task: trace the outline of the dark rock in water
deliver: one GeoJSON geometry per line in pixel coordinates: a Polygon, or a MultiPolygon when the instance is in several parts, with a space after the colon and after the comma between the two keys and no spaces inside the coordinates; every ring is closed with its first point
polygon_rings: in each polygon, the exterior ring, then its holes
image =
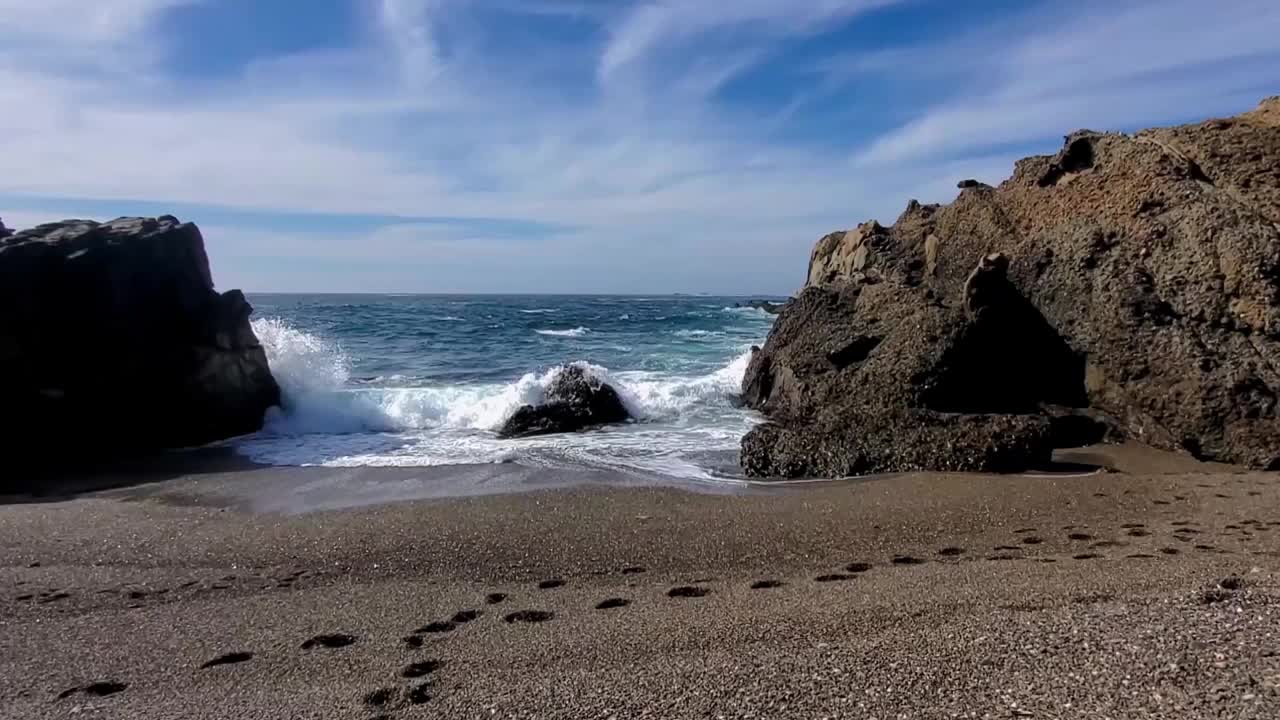
{"type": "Polygon", "coordinates": [[[780,315],[764,348],[754,354],[743,384],[744,401],[772,418],[743,439],[742,463],[750,475],[838,474],[915,469],[1017,470],[1041,462],[1050,448],[1108,439],[1131,439],[1190,453],[1198,458],[1280,470],[1280,174],[1280,99],[1270,99],[1257,110],[1235,118],[1126,135],[1082,131],[1071,135],[1058,155],[1020,160],[1011,179],[994,188],[968,183],[955,201],[947,206],[911,204],[891,228],[873,222],[820,239],[811,256],[807,287],[780,315]]]}
{"type": "Polygon", "coordinates": [[[505,422],[499,432],[500,437],[511,438],[548,434],[574,432],[600,425],[624,422],[631,418],[616,390],[577,365],[567,365],[560,369],[546,391],[546,400],[542,405],[523,405],[505,422]]]}
{"type": "Polygon", "coordinates": [[[760,309],[770,314],[778,315],[787,303],[781,303],[764,300],[751,300],[749,301],[735,303],[735,307],[760,309]]]}
{"type": "Polygon", "coordinates": [[[248,321],[252,310],[240,291],[215,292],[201,234],[196,227],[167,216],[154,219],[124,218],[107,223],[73,220],[44,225],[0,239],[0,394],[6,407],[0,425],[0,446],[25,451],[74,448],[82,458],[197,445],[259,430],[266,408],[279,403],[279,389],[268,368],[266,356],[248,321]]]}
{"type": "Polygon", "coordinates": [[[13,231],[7,228],[3,222],[0,218],[0,239],[6,238],[12,235],[13,231]]]}

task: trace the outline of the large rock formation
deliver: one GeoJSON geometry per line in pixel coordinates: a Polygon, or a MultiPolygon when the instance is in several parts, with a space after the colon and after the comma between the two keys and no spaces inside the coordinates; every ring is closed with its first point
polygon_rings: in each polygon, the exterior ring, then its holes
{"type": "Polygon", "coordinates": [[[39,461],[89,460],[99,453],[115,454],[196,445],[259,430],[266,408],[279,403],[279,391],[248,318],[252,310],[240,291],[215,292],[200,231],[167,215],[156,219],[124,218],[105,224],[75,220],[44,225],[0,239],[0,395],[5,406],[0,426],[0,442],[13,460],[44,448],[61,453],[39,461]]]}
{"type": "Polygon", "coordinates": [[[1050,448],[1089,439],[1103,431],[1212,460],[1269,468],[1280,465],[1280,101],[1272,98],[1257,110],[1234,118],[1128,135],[1082,131],[1071,135],[1058,155],[1023,159],[999,188],[965,180],[957,200],[946,206],[911,204],[891,228],[873,222],[822,238],[812,253],[806,290],[783,311],[765,347],[754,357],[744,382],[744,398],[775,421],[753,431],[743,442],[743,466],[750,475],[823,475],[913,469],[1015,470],[1047,459],[1050,448]]]}
{"type": "Polygon", "coordinates": [[[506,438],[515,438],[557,433],[574,432],[600,425],[624,422],[629,419],[630,415],[616,390],[578,365],[567,365],[557,371],[546,390],[544,402],[538,405],[523,405],[500,427],[499,436],[506,438]]]}

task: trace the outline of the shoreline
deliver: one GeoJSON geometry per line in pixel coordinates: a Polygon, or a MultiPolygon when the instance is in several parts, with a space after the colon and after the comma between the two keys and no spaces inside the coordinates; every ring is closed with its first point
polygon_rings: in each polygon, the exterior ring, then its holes
{"type": "MultiPolygon", "coordinates": [[[[1271,717],[1280,705],[1280,666],[1273,635],[1280,598],[1280,475],[1273,473],[1100,473],[1070,476],[996,476],[925,473],[717,495],[670,488],[577,486],[293,514],[253,512],[228,489],[254,487],[268,496],[286,486],[304,497],[325,485],[320,468],[194,474],[80,498],[0,505],[3,650],[0,661],[0,717],[64,717],[95,710],[103,717],[706,717],[950,717],[954,711],[1007,718],[1022,709],[1036,716],[1271,717]],[[320,635],[350,635],[351,645],[301,647],[320,635]],[[127,685],[101,698],[82,690],[95,682],[127,685]],[[1228,578],[1244,579],[1235,591],[1217,586],[1228,578]]],[[[403,482],[380,471],[377,485],[403,482]]]]}

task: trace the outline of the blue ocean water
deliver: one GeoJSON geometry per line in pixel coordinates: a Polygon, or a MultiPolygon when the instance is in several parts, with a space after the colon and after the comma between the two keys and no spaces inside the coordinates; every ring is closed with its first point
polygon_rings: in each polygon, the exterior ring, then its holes
{"type": "Polygon", "coordinates": [[[698,479],[735,478],[738,440],[758,419],[737,402],[751,344],[762,344],[773,318],[762,310],[734,307],[745,298],[694,296],[584,296],[250,295],[256,310],[253,323],[284,394],[284,408],[269,415],[264,431],[236,442],[238,451],[256,461],[280,465],[407,466],[511,462],[541,467],[585,467],[698,479]],[[588,432],[518,440],[499,440],[494,431],[520,404],[539,403],[556,366],[580,362],[617,388],[637,422],[588,432]]]}

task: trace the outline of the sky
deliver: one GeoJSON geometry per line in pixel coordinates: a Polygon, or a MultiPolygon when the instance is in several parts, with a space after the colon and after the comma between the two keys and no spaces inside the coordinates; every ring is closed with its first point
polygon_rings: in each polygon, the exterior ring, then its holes
{"type": "Polygon", "coordinates": [[[201,226],[219,287],[261,292],[525,292],[789,294],[803,283],[809,251],[820,235],[874,218],[891,223],[911,199],[947,203],[960,179],[1003,180],[1019,156],[1057,151],[1065,134],[1079,128],[1123,131],[1237,113],[1280,91],[1280,1],[1256,0],[486,0],[0,0],[0,217],[13,229],[57,219],[172,214],[201,226]]]}

